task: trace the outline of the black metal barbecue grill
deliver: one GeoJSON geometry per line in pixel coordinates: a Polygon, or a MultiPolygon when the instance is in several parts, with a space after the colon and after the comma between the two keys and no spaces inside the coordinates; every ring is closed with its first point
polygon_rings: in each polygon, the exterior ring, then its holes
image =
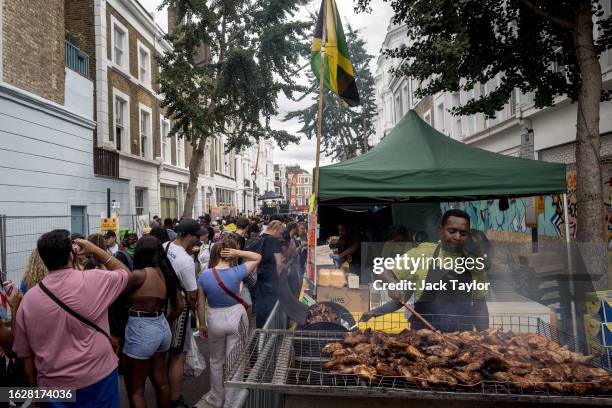
{"type": "MultiPolygon", "coordinates": [[[[405,381],[403,377],[378,376],[373,380],[365,380],[354,374],[339,374],[331,372],[322,366],[330,357],[321,353],[321,348],[328,343],[343,340],[347,332],[314,331],[256,330],[251,336],[246,347],[241,350],[233,350],[227,361],[226,368],[227,385],[244,388],[263,388],[286,394],[317,394],[321,396],[359,396],[403,398],[467,400],[482,401],[534,402],[555,404],[612,405],[612,398],[596,394],[586,395],[559,393],[552,391],[543,385],[541,389],[522,390],[514,384],[495,381],[482,381],[474,386],[458,385],[452,388],[431,384],[427,390],[405,381]]],[[[523,316],[491,316],[490,326],[517,333],[529,332],[536,333],[576,350],[576,344],[570,336],[560,335],[547,323],[538,318],[523,316]]],[[[594,360],[593,366],[601,366],[594,360]]]]}

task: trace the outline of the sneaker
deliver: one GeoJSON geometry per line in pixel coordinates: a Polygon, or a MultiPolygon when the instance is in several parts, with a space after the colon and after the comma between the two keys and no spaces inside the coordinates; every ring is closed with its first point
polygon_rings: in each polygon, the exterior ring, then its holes
{"type": "Polygon", "coordinates": [[[184,400],[182,396],[181,396],[179,400],[171,402],[170,407],[173,408],[191,408],[184,400]]]}

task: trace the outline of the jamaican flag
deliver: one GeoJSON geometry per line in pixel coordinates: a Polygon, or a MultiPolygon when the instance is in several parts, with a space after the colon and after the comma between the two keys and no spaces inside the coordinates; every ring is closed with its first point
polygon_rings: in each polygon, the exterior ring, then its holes
{"type": "Polygon", "coordinates": [[[319,79],[321,59],[321,47],[323,40],[323,24],[325,20],[325,44],[324,51],[326,56],[324,60],[324,84],[327,88],[340,96],[345,104],[352,107],[359,105],[359,97],[352,66],[342,26],[341,19],[334,0],[322,0],[321,6],[316,25],[311,52],[311,67],[315,76],[319,79]]]}

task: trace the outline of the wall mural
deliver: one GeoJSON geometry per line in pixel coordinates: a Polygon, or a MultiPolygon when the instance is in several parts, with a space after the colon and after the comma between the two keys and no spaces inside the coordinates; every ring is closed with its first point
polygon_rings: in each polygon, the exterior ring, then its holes
{"type": "Polygon", "coordinates": [[[520,232],[528,232],[525,223],[525,211],[526,211],[524,199],[509,199],[509,209],[505,211],[499,210],[499,200],[489,200],[462,202],[449,202],[440,204],[443,212],[451,208],[458,208],[464,210],[470,215],[472,227],[479,230],[484,231],[494,230],[495,231],[520,232]]]}
{"type": "MultiPolygon", "coordinates": [[[[505,211],[499,211],[499,200],[490,200],[463,202],[449,202],[440,204],[443,212],[451,208],[458,208],[464,210],[470,215],[473,228],[483,231],[502,231],[524,233],[530,232],[525,223],[525,215],[526,207],[524,198],[509,199],[509,209],[505,211]]],[[[538,215],[538,234],[543,236],[565,238],[565,221],[562,194],[544,196],[544,212],[538,215]]],[[[608,248],[612,251],[612,165],[604,165],[602,169],[602,177],[604,181],[604,203],[606,210],[606,217],[608,232],[608,248]]],[[[576,170],[567,170],[569,228],[571,237],[575,239],[576,235],[576,228],[577,206],[575,193],[576,189],[576,170]]]]}

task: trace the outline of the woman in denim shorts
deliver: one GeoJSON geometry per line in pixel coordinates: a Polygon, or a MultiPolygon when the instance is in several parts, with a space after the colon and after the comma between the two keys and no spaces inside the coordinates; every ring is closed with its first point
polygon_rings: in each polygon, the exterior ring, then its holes
{"type": "Polygon", "coordinates": [[[125,358],[125,383],[129,398],[130,407],[146,407],[144,392],[147,375],[149,375],[155,389],[158,407],[167,407],[170,403],[169,385],[167,374],[167,360],[171,339],[169,322],[176,318],[182,307],[182,297],[179,293],[175,275],[170,269],[162,244],[156,237],[148,235],[137,241],[134,257],[134,274],[140,274],[145,277],[143,285],[129,295],[130,308],[128,321],[125,331],[125,344],[123,350],[125,358]],[[165,309],[169,298],[173,308],[166,316],[165,309]]]}

